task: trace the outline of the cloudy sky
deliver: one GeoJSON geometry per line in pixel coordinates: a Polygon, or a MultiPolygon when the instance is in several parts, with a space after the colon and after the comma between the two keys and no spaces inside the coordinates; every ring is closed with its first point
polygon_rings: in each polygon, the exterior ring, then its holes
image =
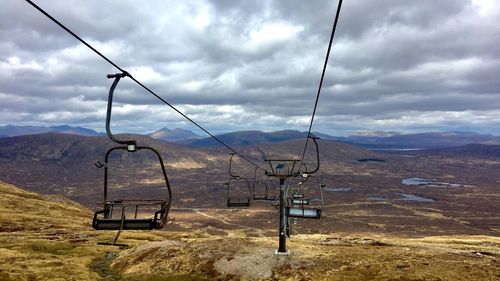
{"type": "MultiPolygon", "coordinates": [[[[337,1],[308,1],[304,0],[258,1],[209,0],[163,1],[38,0],[37,3],[119,65],[200,124],[215,133],[255,129],[267,131],[282,129],[307,130],[319,81],[337,1]]],[[[346,135],[360,131],[393,131],[412,132],[461,130],[500,134],[500,24],[500,4],[493,0],[345,0],[343,6],[313,130],[338,135],[346,135]]],[[[0,125],[51,125],[68,124],[104,131],[107,91],[112,82],[104,76],[117,71],[22,0],[0,0],[0,125]]],[[[161,127],[194,129],[184,119],[136,85],[125,80],[117,88],[113,119],[115,131],[141,133],[153,131],[161,127]]]]}

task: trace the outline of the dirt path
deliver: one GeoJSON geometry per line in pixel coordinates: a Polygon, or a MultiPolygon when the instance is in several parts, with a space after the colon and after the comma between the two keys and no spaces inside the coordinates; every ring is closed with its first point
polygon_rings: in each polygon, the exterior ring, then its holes
{"type": "Polygon", "coordinates": [[[226,220],[227,219],[220,218],[207,214],[203,212],[198,209],[191,209],[196,213],[201,215],[212,219],[217,220],[223,223],[223,224],[230,225],[246,229],[249,229],[255,231],[258,236],[261,237],[265,237],[265,236],[262,230],[257,228],[251,227],[245,225],[233,223],[226,220]]]}

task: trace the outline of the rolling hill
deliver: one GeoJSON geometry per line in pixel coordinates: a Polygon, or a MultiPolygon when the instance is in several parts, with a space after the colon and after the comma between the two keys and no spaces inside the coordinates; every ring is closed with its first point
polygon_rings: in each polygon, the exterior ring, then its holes
{"type": "MultiPolygon", "coordinates": [[[[96,202],[102,191],[102,169],[97,169],[94,165],[97,159],[102,162],[107,149],[114,145],[105,137],[88,137],[56,133],[45,133],[43,134],[20,136],[0,139],[0,179],[23,186],[37,192],[52,194],[61,194],[85,203],[96,202]]],[[[196,148],[160,141],[144,136],[132,136],[138,139],[138,144],[152,146],[162,154],[170,179],[179,189],[181,197],[196,189],[222,184],[228,176],[227,168],[229,157],[227,148],[216,148],[208,149],[196,148]]],[[[112,154],[110,162],[111,171],[110,180],[114,185],[122,187],[119,192],[127,192],[129,187],[135,190],[132,194],[137,194],[139,190],[137,187],[149,182],[152,187],[160,185],[160,170],[156,159],[153,154],[143,153],[130,154],[119,152],[112,154]]],[[[345,144],[325,140],[321,140],[321,155],[326,173],[332,162],[355,163],[357,158],[374,157],[374,153],[345,144]]],[[[277,156],[282,157],[299,158],[302,153],[303,139],[256,146],[241,147],[240,151],[260,163],[264,158],[277,156]]],[[[253,176],[254,169],[243,161],[235,158],[235,163],[240,164],[243,171],[248,177],[253,176]]],[[[312,149],[307,154],[306,161],[315,161],[312,149]]],[[[206,200],[217,200],[208,196],[206,200]]],[[[162,190],[154,188],[154,192],[162,190]]]]}
{"type": "MultiPolygon", "coordinates": [[[[88,137],[56,133],[45,133],[43,134],[20,136],[0,139],[0,176],[3,180],[26,187],[33,191],[49,194],[60,194],[89,203],[85,198],[97,202],[96,195],[102,193],[102,170],[94,166],[97,160],[104,162],[104,155],[108,149],[114,145],[107,137],[88,137]]],[[[138,140],[138,145],[146,145],[154,147],[162,154],[168,173],[174,181],[180,175],[184,178],[188,178],[196,172],[222,169],[226,164],[226,156],[216,154],[160,141],[144,136],[132,136],[138,140]]],[[[132,154],[123,152],[112,153],[110,160],[110,183],[117,185],[126,182],[128,186],[136,186],[143,182],[150,182],[152,186],[158,186],[161,178],[161,172],[157,158],[153,153],[143,151],[132,154]]]]}
{"type": "Polygon", "coordinates": [[[371,149],[396,149],[419,148],[437,148],[461,146],[474,143],[489,144],[491,145],[500,144],[500,138],[497,136],[467,132],[430,132],[428,133],[406,134],[394,134],[389,136],[383,135],[354,135],[342,140],[349,143],[354,144],[371,149]]]}
{"type": "Polygon", "coordinates": [[[25,135],[38,134],[50,132],[55,132],[68,134],[72,134],[86,136],[94,136],[103,135],[93,130],[80,127],[75,127],[67,125],[53,126],[45,127],[47,126],[20,126],[8,125],[6,126],[0,126],[0,135],[6,137],[25,135]]]}
{"type": "Polygon", "coordinates": [[[148,134],[146,134],[152,138],[170,142],[184,142],[189,140],[191,141],[196,140],[201,138],[200,136],[196,134],[191,131],[179,128],[176,128],[172,130],[167,128],[163,128],[148,134]]]}
{"type": "Polygon", "coordinates": [[[427,149],[423,150],[411,151],[410,154],[415,155],[429,155],[445,157],[450,156],[475,157],[486,159],[488,158],[493,159],[500,159],[500,145],[489,145],[473,143],[461,146],[453,147],[448,147],[436,149],[427,149]]]}
{"type": "MultiPolygon", "coordinates": [[[[304,132],[301,132],[293,130],[283,130],[281,131],[272,132],[252,131],[240,131],[223,134],[216,136],[220,139],[225,143],[231,146],[246,146],[280,142],[295,139],[304,139],[308,133],[304,132]]],[[[222,147],[222,145],[212,138],[205,138],[203,139],[190,141],[183,143],[193,147],[222,147]]]]}
{"type": "MultiPolygon", "coordinates": [[[[367,151],[348,144],[320,139],[321,167],[317,175],[329,190],[324,193],[326,208],[324,212],[330,218],[313,223],[303,222],[300,229],[306,233],[316,230],[327,231],[361,231],[369,233],[394,233],[400,235],[474,234],[491,235],[498,232],[498,205],[495,200],[499,178],[495,172],[497,159],[478,157],[464,158],[459,154],[448,154],[444,157],[432,155],[384,154],[367,151]],[[404,186],[402,179],[413,177],[431,179],[442,184],[438,186],[404,186]],[[407,195],[427,199],[424,203],[405,199],[407,195]],[[358,161],[368,159],[384,161],[358,161]],[[462,212],[470,209],[470,215],[462,212]]],[[[105,151],[113,145],[106,137],[88,137],[55,133],[38,134],[0,139],[0,179],[41,193],[63,195],[93,208],[102,200],[103,170],[93,166],[96,160],[102,161],[105,151]]],[[[147,144],[156,148],[163,156],[173,191],[173,204],[177,208],[225,209],[226,189],[224,183],[228,178],[228,151],[224,148],[195,148],[165,142],[142,136],[133,136],[139,140],[138,145],[147,144]]],[[[130,153],[113,153],[109,165],[109,199],[122,198],[164,198],[167,194],[162,184],[161,171],[154,155],[140,152],[130,153]]],[[[283,158],[300,159],[305,139],[299,139],[275,143],[238,147],[239,151],[266,169],[266,164],[259,162],[266,158],[283,158]]],[[[235,157],[233,171],[242,177],[253,177],[255,169],[239,157],[235,157]]],[[[268,223],[277,217],[269,215],[256,220],[243,220],[238,224],[245,224],[251,227],[268,223]]],[[[309,169],[315,166],[314,150],[311,142],[305,158],[309,169]]],[[[254,202],[251,207],[257,210],[273,209],[269,203],[254,202]]],[[[258,169],[257,177],[265,179],[264,172],[258,169]]],[[[239,213],[224,213],[231,216],[239,213]]]]}
{"type": "Polygon", "coordinates": [[[74,278],[81,280],[100,280],[100,275],[91,269],[93,260],[101,258],[109,249],[95,247],[96,240],[89,227],[92,214],[90,210],[77,203],[60,196],[48,196],[25,191],[12,185],[0,182],[0,244],[0,280],[56,280],[67,280],[74,278]]]}

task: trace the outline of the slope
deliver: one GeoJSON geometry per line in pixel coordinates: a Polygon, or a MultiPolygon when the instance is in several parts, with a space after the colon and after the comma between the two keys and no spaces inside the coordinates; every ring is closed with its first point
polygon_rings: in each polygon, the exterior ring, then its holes
{"type": "MultiPolygon", "coordinates": [[[[212,225],[211,230],[200,228],[199,223],[190,223],[189,216],[182,222],[174,222],[163,231],[144,232],[138,231],[127,231],[122,234],[121,242],[130,245],[125,249],[96,244],[97,242],[110,241],[114,234],[92,231],[89,225],[91,212],[80,205],[60,197],[44,196],[28,192],[0,182],[0,206],[2,227],[0,231],[0,280],[223,280],[495,280],[499,278],[500,239],[496,237],[480,236],[445,236],[408,239],[390,236],[336,233],[305,235],[295,235],[287,243],[292,255],[285,257],[274,256],[277,240],[274,234],[268,237],[249,237],[245,229],[227,229],[212,225]],[[181,224],[188,227],[187,231],[172,230],[181,224]]],[[[244,212],[247,217],[255,214],[244,212]]]]}
{"type": "MultiPolygon", "coordinates": [[[[36,135],[22,136],[0,139],[0,179],[28,188],[33,191],[49,194],[60,194],[88,203],[97,201],[94,195],[102,193],[102,169],[98,169],[93,165],[97,160],[104,162],[104,154],[114,144],[105,137],[87,137],[55,133],[45,133],[36,135]]],[[[213,170],[225,170],[226,160],[226,155],[194,149],[156,140],[142,136],[127,136],[138,140],[138,144],[150,146],[158,150],[162,156],[168,173],[171,179],[181,178],[192,179],[197,175],[213,170]]],[[[110,180],[112,185],[117,186],[123,191],[141,185],[150,185],[153,191],[158,191],[156,187],[161,186],[161,172],[158,160],[153,153],[141,151],[133,154],[122,152],[116,152],[111,155],[110,162],[110,180]]]]}
{"type": "Polygon", "coordinates": [[[89,224],[91,216],[90,210],[76,203],[58,196],[44,196],[22,190],[13,186],[0,182],[0,243],[0,280],[60,280],[72,278],[83,280],[100,280],[100,275],[90,270],[93,260],[105,254],[106,248],[99,249],[94,246],[95,240],[93,233],[89,233],[89,224]]]}

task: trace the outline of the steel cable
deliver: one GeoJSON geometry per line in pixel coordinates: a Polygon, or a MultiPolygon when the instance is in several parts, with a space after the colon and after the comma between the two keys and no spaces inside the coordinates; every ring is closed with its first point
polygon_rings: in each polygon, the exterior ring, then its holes
{"type": "Polygon", "coordinates": [[[311,136],[311,132],[319,100],[326,70],[328,63],[331,50],[336,29],[339,17],[342,4],[342,0],[339,0],[337,9],[332,29],[328,47],[321,76],[319,85],[314,106],[309,127],[308,132],[306,136],[306,140],[300,162],[299,168],[301,167],[304,160],[309,140],[311,136]]]}

